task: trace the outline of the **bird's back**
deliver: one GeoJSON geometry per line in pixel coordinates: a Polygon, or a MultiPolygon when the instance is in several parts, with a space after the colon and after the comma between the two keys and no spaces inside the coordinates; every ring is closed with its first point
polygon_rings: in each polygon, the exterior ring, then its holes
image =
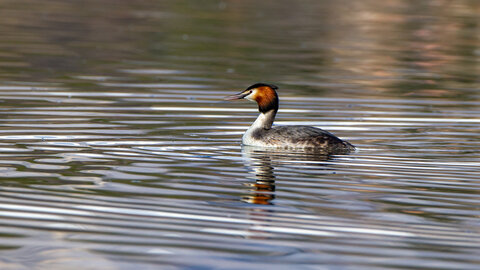
{"type": "Polygon", "coordinates": [[[253,131],[251,135],[253,140],[264,146],[291,148],[296,148],[313,149],[330,154],[344,154],[355,150],[355,147],[349,143],[340,139],[327,131],[318,128],[307,126],[275,126],[270,129],[260,129],[253,131]]]}

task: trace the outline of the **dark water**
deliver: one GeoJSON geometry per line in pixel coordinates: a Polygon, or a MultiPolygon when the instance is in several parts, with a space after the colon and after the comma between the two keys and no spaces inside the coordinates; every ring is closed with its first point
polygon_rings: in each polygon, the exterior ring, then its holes
{"type": "Polygon", "coordinates": [[[0,269],[417,269],[480,269],[480,79],[480,5],[479,1],[249,1],[10,1],[0,1],[0,269]],[[240,146],[241,135],[258,114],[253,103],[225,103],[221,97],[237,92],[258,81],[278,84],[281,103],[277,124],[305,124],[324,128],[358,146],[357,153],[327,158],[309,153],[269,151],[240,146]]]}

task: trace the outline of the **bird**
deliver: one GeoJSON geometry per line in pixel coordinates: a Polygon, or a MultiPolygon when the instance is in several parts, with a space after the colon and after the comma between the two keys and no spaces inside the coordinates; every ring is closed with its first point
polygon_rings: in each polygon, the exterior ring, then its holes
{"type": "Polygon", "coordinates": [[[228,101],[246,99],[258,103],[259,116],[242,136],[242,145],[255,146],[269,148],[298,149],[313,150],[325,155],[346,154],[355,151],[355,146],[346,141],[342,140],[331,133],[322,129],[310,126],[298,125],[292,125],[272,126],[279,107],[279,99],[276,91],[278,87],[272,84],[264,83],[256,83],[237,94],[228,96],[223,99],[228,101]]]}

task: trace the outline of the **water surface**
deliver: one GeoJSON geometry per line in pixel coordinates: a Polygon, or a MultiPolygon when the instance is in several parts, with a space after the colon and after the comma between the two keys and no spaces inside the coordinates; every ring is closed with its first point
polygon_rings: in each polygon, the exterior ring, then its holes
{"type": "Polygon", "coordinates": [[[479,25],[477,1],[307,1],[81,1],[3,1],[0,12],[0,269],[257,269],[261,268],[290,269],[479,269],[480,248],[480,164],[479,25]],[[249,102],[227,103],[221,97],[238,92],[259,80],[279,85],[280,108],[276,124],[301,124],[322,127],[358,146],[357,153],[327,157],[305,152],[274,151],[240,146],[241,135],[255,118],[258,110],[249,102]]]}

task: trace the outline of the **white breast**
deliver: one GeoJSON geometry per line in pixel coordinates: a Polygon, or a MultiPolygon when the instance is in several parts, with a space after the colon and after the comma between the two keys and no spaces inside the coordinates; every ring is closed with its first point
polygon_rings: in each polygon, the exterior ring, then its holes
{"type": "Polygon", "coordinates": [[[242,142],[244,145],[257,146],[270,146],[264,142],[264,141],[256,139],[253,136],[253,132],[258,129],[264,129],[267,124],[269,129],[273,120],[274,115],[268,114],[260,113],[256,120],[254,122],[244,134],[242,138],[242,142]]]}
{"type": "Polygon", "coordinates": [[[253,130],[252,131],[250,127],[245,133],[242,138],[242,142],[244,145],[255,146],[261,146],[265,147],[268,146],[264,141],[256,139],[252,136],[253,130]]]}

